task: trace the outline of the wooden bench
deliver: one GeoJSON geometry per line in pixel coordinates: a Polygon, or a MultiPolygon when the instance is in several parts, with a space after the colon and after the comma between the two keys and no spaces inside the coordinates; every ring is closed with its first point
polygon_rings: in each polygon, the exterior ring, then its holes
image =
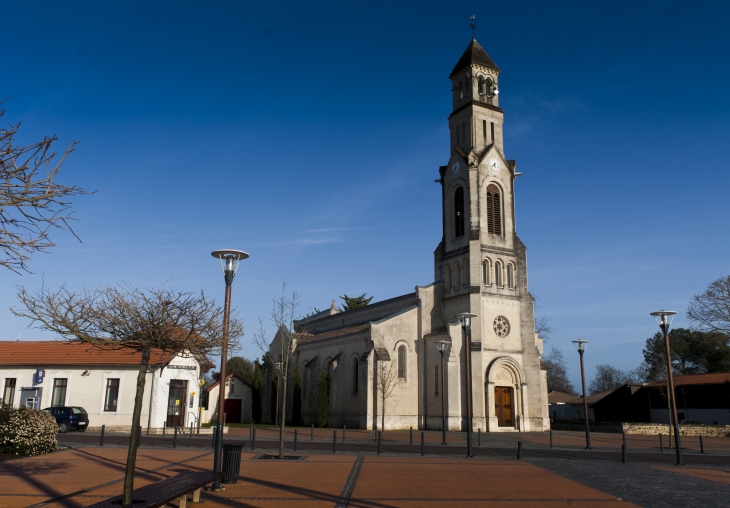
{"type": "MultiPolygon", "coordinates": [[[[199,502],[202,488],[214,482],[217,478],[222,477],[222,473],[186,471],[176,475],[134,490],[133,495],[133,508],[155,508],[163,506],[178,499],[179,508],[186,508],[187,502],[187,494],[193,491],[193,502],[199,502]]],[[[120,508],[124,496],[120,495],[90,506],[89,508],[120,508]]]]}

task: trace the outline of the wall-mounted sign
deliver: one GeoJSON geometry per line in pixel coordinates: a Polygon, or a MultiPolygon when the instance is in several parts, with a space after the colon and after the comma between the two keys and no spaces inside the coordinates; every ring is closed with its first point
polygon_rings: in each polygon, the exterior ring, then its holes
{"type": "Polygon", "coordinates": [[[168,365],[167,368],[169,369],[188,370],[197,370],[197,366],[177,365],[168,365]]]}
{"type": "Polygon", "coordinates": [[[192,395],[189,398],[189,407],[192,408],[193,408],[194,398],[192,395]]]}
{"type": "Polygon", "coordinates": [[[42,383],[45,375],[45,370],[43,369],[36,369],[36,371],[34,377],[34,383],[38,384],[42,383]]]}

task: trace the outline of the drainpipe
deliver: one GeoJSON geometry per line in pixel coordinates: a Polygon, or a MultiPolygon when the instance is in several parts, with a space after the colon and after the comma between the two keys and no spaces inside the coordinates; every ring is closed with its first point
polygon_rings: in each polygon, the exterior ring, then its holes
{"type": "Polygon", "coordinates": [[[154,394],[155,378],[154,371],[151,367],[149,371],[151,374],[150,392],[149,413],[148,415],[147,434],[150,434],[151,420],[153,405],[153,398],[154,394]]]}

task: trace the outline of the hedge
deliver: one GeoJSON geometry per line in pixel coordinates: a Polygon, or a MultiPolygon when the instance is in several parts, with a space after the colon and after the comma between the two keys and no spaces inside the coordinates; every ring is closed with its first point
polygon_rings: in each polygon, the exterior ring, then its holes
{"type": "Polygon", "coordinates": [[[23,456],[30,456],[44,454],[54,451],[57,445],[56,436],[58,426],[54,417],[45,411],[3,406],[0,410],[0,453],[23,456]]]}

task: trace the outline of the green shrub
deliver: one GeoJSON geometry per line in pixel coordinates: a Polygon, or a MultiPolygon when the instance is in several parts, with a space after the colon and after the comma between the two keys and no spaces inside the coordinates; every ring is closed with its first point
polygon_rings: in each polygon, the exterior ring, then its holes
{"type": "Polygon", "coordinates": [[[328,399],[328,394],[329,390],[328,381],[328,373],[325,371],[320,374],[318,382],[318,398],[317,419],[316,423],[318,427],[323,427],[327,425],[328,399]]]}
{"type": "Polygon", "coordinates": [[[57,445],[56,436],[58,426],[54,417],[45,411],[35,410],[24,408],[16,408],[4,406],[0,410],[0,453],[24,456],[40,455],[54,451],[57,445]]]}

